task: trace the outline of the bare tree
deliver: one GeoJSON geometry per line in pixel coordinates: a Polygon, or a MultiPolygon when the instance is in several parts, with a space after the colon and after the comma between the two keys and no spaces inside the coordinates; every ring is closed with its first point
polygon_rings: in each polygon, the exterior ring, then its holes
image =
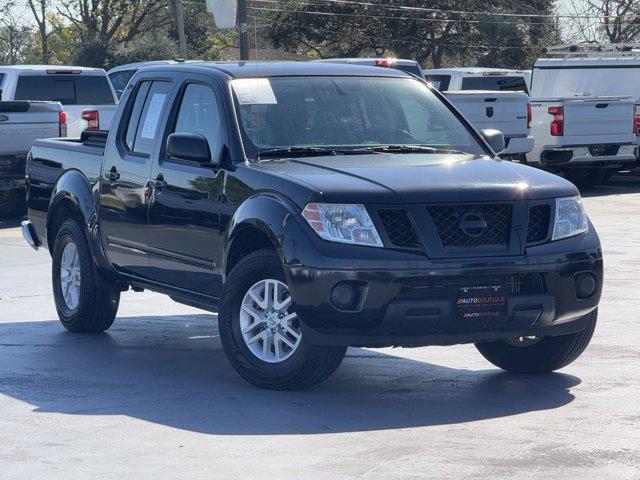
{"type": "Polygon", "coordinates": [[[75,54],[75,61],[91,66],[103,66],[110,51],[119,46],[127,43],[144,33],[155,30],[170,24],[172,20],[170,4],[168,0],[59,0],[57,10],[59,14],[74,26],[82,44],[75,54]]]}
{"type": "Polygon", "coordinates": [[[566,25],[569,39],[587,42],[599,42],[622,43],[638,40],[640,33],[640,3],[636,0],[569,0],[565,9],[567,14],[571,16],[566,25]]]}
{"type": "Polygon", "coordinates": [[[42,52],[42,60],[43,64],[48,63],[49,52],[48,47],[47,21],[46,17],[49,0],[28,0],[28,5],[32,13],[37,25],[40,37],[42,52]]]}

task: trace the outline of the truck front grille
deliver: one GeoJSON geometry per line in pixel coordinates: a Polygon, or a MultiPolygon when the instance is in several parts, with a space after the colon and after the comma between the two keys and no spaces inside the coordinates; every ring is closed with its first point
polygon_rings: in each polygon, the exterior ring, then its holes
{"type": "Polygon", "coordinates": [[[466,276],[416,277],[399,279],[400,289],[397,300],[450,300],[456,288],[478,285],[505,285],[507,294],[515,296],[544,293],[546,290],[542,273],[523,274],[488,276],[466,276]]]}
{"type": "Polygon", "coordinates": [[[549,205],[534,205],[529,208],[529,213],[527,233],[527,238],[526,240],[527,244],[536,243],[546,239],[549,231],[550,213],[551,210],[549,205]]]}
{"type": "Polygon", "coordinates": [[[437,231],[441,242],[444,247],[472,247],[502,245],[508,244],[512,218],[512,206],[503,204],[463,205],[431,206],[427,207],[429,213],[437,231]]]}
{"type": "Polygon", "coordinates": [[[386,233],[391,243],[397,246],[415,248],[419,246],[418,238],[407,211],[402,209],[379,209],[378,215],[384,227],[386,233]]]}

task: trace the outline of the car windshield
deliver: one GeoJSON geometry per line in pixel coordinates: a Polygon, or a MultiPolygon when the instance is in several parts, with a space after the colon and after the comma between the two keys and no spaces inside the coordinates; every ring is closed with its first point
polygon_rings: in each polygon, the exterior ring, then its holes
{"type": "Polygon", "coordinates": [[[387,151],[402,153],[436,153],[442,151],[482,155],[486,153],[468,130],[444,103],[421,82],[408,78],[341,76],[312,77],[283,77],[237,79],[232,81],[244,137],[250,154],[254,157],[263,152],[288,149],[298,152],[304,149],[319,151],[323,149],[368,149],[375,150],[379,147],[394,147],[387,151]],[[432,149],[408,148],[416,146],[428,147],[432,149]]]}

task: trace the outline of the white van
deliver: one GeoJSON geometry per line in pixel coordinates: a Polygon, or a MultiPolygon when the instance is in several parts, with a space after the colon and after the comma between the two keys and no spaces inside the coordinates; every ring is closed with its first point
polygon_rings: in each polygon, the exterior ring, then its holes
{"type": "Polygon", "coordinates": [[[599,51],[593,52],[591,44],[586,51],[572,47],[564,51],[558,47],[550,49],[549,54],[558,54],[561,58],[541,58],[536,61],[533,68],[531,83],[531,100],[533,115],[532,132],[535,138],[534,148],[527,156],[527,162],[552,170],[562,172],[575,183],[587,186],[605,182],[614,171],[633,168],[640,164],[636,136],[640,131],[640,117],[636,105],[640,100],[640,51],[634,57],[630,50],[605,52],[599,51]]]}
{"type": "Polygon", "coordinates": [[[0,66],[0,75],[3,79],[2,86],[4,101],[23,100],[61,102],[67,117],[67,131],[69,137],[80,137],[81,132],[86,129],[101,130],[108,130],[116,109],[117,98],[104,69],[70,66],[40,65],[20,65],[16,66],[0,66]]]}

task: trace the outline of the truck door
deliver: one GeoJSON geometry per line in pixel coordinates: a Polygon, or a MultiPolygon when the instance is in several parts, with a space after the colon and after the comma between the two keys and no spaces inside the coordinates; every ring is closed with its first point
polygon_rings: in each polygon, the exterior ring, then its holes
{"type": "Polygon", "coordinates": [[[221,235],[219,223],[220,207],[224,185],[225,171],[215,166],[169,157],[165,149],[167,136],[173,133],[197,133],[206,138],[213,158],[219,158],[227,138],[219,87],[212,79],[191,75],[181,84],[166,128],[158,155],[158,161],[152,166],[151,179],[153,187],[149,207],[149,241],[150,263],[154,273],[154,280],[188,291],[218,297],[221,289],[220,259],[221,253],[221,235]]]}
{"type": "Polygon", "coordinates": [[[125,109],[113,135],[116,139],[108,138],[100,181],[100,222],[104,248],[111,263],[118,269],[126,273],[145,277],[149,276],[149,262],[147,250],[148,241],[147,234],[149,187],[149,178],[151,166],[150,158],[157,151],[158,145],[157,137],[164,118],[168,114],[166,106],[169,102],[170,95],[176,84],[170,76],[166,78],[156,76],[147,79],[142,78],[137,81],[126,101],[125,109]]]}

